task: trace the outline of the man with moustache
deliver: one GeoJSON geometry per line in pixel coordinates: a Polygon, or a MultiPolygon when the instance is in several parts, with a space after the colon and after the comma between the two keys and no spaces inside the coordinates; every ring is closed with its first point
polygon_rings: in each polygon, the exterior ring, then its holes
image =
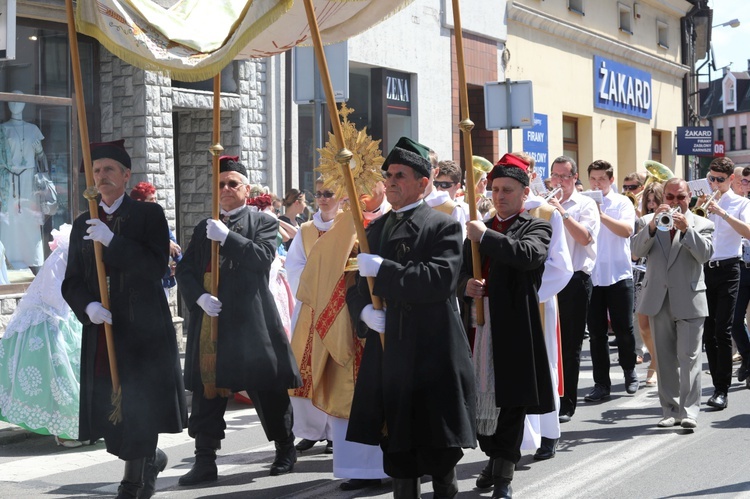
{"type": "Polygon", "coordinates": [[[494,498],[512,497],[511,483],[519,458],[526,414],[544,414],[555,410],[555,403],[539,303],[538,292],[552,234],[552,226],[545,220],[531,216],[523,207],[530,192],[527,162],[512,154],[505,154],[488,175],[497,214],[490,222],[470,221],[467,227],[468,240],[464,248],[464,263],[459,281],[459,295],[484,302],[484,325],[477,328],[474,355],[477,389],[477,428],[480,447],[490,459],[494,498]],[[482,258],[482,279],[473,278],[470,242],[479,243],[479,251],[482,258]]]}
{"type": "Polygon", "coordinates": [[[702,265],[711,257],[713,249],[711,238],[715,225],[705,218],[692,215],[688,207],[691,196],[687,182],[679,178],[672,178],[664,184],[664,203],[652,214],[646,215],[639,225],[644,227],[631,241],[633,254],[639,258],[647,256],[648,262],[641,299],[636,312],[647,315],[654,333],[655,353],[658,360],[658,391],[663,414],[658,427],[681,426],[686,429],[695,429],[700,408],[701,386],[701,343],[704,321],[708,311],[702,265]],[[675,208],[671,215],[673,227],[658,227],[656,221],[675,208]]]}
{"type": "Polygon", "coordinates": [[[220,201],[222,220],[205,219],[196,226],[188,247],[176,269],[176,276],[182,295],[190,310],[185,367],[185,384],[193,393],[188,432],[195,440],[195,462],[191,470],[179,480],[179,485],[194,485],[217,480],[216,451],[220,448],[226,426],[224,419],[228,398],[233,392],[246,390],[253,402],[268,440],[275,442],[276,454],[270,472],[273,476],[292,472],[296,459],[294,441],[292,408],[287,390],[300,385],[300,375],[269,287],[269,270],[275,256],[278,221],[269,214],[251,211],[246,204],[250,189],[246,168],[233,157],[223,156],[220,160],[220,201]],[[220,242],[219,257],[220,274],[218,296],[210,295],[211,269],[211,241],[220,242]],[[217,340],[212,338],[210,318],[218,316],[217,340]]]}
{"type": "Polygon", "coordinates": [[[422,200],[432,167],[426,147],[405,137],[400,139],[384,161],[386,196],[393,210],[368,226],[367,235],[372,254],[358,254],[359,280],[347,293],[349,312],[360,336],[367,338],[353,399],[347,439],[361,443],[382,445],[384,471],[393,478],[394,498],[419,498],[421,475],[432,475],[435,497],[453,497],[458,493],[455,466],[463,455],[462,448],[475,447],[474,390],[470,349],[462,327],[455,295],[455,285],[461,261],[461,226],[448,215],[432,209],[422,200]],[[373,293],[382,298],[386,306],[384,310],[374,310],[365,277],[374,277],[373,293]]]}
{"type": "Polygon", "coordinates": [[[94,180],[101,197],[98,217],[90,219],[88,213],[79,216],[73,224],[66,275],[62,285],[62,294],[84,327],[81,358],[80,439],[93,441],[104,438],[108,452],[125,461],[125,472],[118,490],[118,498],[147,498],[153,495],[157,474],[167,466],[167,455],[156,447],[159,433],[181,433],[186,419],[186,407],[174,327],[161,280],[169,258],[169,229],[163,210],[158,204],[134,202],[124,191],[131,174],[131,159],[124,147],[124,139],[114,142],[90,144],[94,180]],[[114,345],[121,386],[122,421],[116,424],[110,423],[112,383],[103,323],[112,324],[114,345]],[[101,244],[109,291],[110,309],[105,309],[101,304],[94,253],[94,240],[101,244]]]}

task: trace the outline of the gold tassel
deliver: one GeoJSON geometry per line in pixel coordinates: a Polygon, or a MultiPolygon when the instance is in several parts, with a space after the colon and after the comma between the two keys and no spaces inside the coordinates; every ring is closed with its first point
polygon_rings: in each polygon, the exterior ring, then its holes
{"type": "Polygon", "coordinates": [[[111,402],[113,409],[108,418],[110,422],[114,425],[116,425],[122,421],[122,390],[120,386],[117,391],[113,391],[111,395],[111,402]]]}

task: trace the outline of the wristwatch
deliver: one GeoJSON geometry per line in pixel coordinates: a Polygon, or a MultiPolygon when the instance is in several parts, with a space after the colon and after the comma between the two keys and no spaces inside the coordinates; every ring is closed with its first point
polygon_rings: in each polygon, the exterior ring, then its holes
{"type": "Polygon", "coordinates": [[[562,216],[563,221],[568,220],[566,219],[570,218],[570,214],[566,212],[562,216]]]}

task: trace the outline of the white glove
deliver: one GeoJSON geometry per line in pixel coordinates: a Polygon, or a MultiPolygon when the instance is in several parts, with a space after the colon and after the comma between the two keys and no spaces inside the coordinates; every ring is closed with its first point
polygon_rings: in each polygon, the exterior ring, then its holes
{"type": "Polygon", "coordinates": [[[359,253],[357,257],[358,266],[360,275],[364,277],[374,277],[376,276],[383,261],[383,258],[377,255],[364,253],[359,253]]]}
{"type": "Polygon", "coordinates": [[[229,228],[220,220],[209,219],[207,222],[207,226],[206,231],[208,239],[216,241],[223,245],[226,240],[227,236],[229,232],[229,228]]]}
{"type": "Polygon", "coordinates": [[[372,305],[368,303],[362,311],[360,315],[360,320],[364,322],[369,328],[379,333],[383,334],[385,330],[385,310],[375,310],[372,305]]]}
{"type": "Polygon", "coordinates": [[[86,307],[85,311],[89,318],[92,323],[97,324],[101,324],[105,322],[111,325],[112,323],[112,319],[111,312],[102,306],[101,302],[90,302],[86,307]]]}
{"type": "Polygon", "coordinates": [[[114,234],[107,226],[105,223],[98,219],[90,219],[85,222],[91,226],[87,230],[87,234],[82,238],[85,240],[91,240],[99,242],[106,247],[109,246],[114,234]]]}
{"type": "Polygon", "coordinates": [[[220,312],[222,307],[222,303],[215,297],[208,293],[204,293],[198,298],[197,303],[204,311],[208,316],[213,317],[218,316],[220,312]]]}

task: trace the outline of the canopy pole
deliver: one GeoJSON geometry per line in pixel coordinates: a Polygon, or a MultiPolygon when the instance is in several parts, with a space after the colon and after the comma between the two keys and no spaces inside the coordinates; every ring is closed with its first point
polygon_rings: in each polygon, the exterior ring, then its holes
{"type": "MultiPolygon", "coordinates": [[[[470,220],[474,221],[478,219],[475,188],[476,188],[472,157],[473,156],[471,134],[474,124],[469,117],[469,105],[464,58],[463,40],[459,0],[452,0],[458,72],[459,80],[459,88],[460,110],[462,119],[458,126],[462,133],[462,138],[464,149],[464,163],[466,171],[466,195],[469,207],[470,220]]],[[[481,257],[479,251],[479,243],[471,241],[472,267],[474,278],[478,280],[482,279],[481,257]]],[[[477,325],[484,325],[484,304],[483,299],[475,300],[477,325]]]]}
{"type": "MultiPolygon", "coordinates": [[[[224,149],[220,143],[221,139],[221,123],[220,119],[221,107],[221,74],[220,72],[213,77],[213,144],[209,149],[212,155],[212,218],[219,221],[220,215],[220,190],[219,186],[220,180],[220,156],[224,149]]],[[[219,241],[211,241],[211,294],[218,298],[219,290],[219,241]]],[[[211,335],[212,341],[217,341],[218,337],[218,316],[210,318],[211,322],[211,335]]]]}
{"type": "MultiPolygon", "coordinates": [[[[72,0],[66,0],[66,8],[72,72],[74,83],[75,98],[84,168],[87,188],[82,195],[88,200],[90,218],[99,219],[97,198],[99,193],[94,181],[84,96],[80,59],[72,0]]],[[[113,336],[112,325],[104,322],[105,337],[112,384],[112,400],[113,410],[109,417],[110,422],[116,424],[122,421],[122,395],[113,336]]],[[[106,272],[102,256],[103,252],[101,242],[93,241],[97,278],[101,303],[105,309],[110,310],[109,293],[106,278],[106,272]]]]}
{"type": "MultiPolygon", "coordinates": [[[[304,3],[309,25],[318,67],[320,74],[335,138],[340,149],[335,158],[341,166],[346,189],[352,211],[361,253],[371,253],[364,226],[362,210],[359,202],[350,165],[351,160],[353,156],[352,152],[345,148],[343,131],[335,100],[330,74],[328,68],[322,41],[312,0],[304,0],[304,3]]],[[[373,294],[374,278],[368,276],[367,281],[369,286],[373,307],[378,310],[382,309],[382,303],[379,297],[373,294]]]]}

